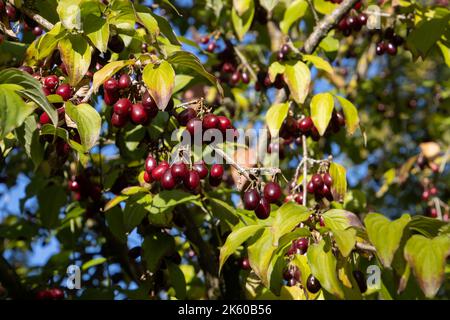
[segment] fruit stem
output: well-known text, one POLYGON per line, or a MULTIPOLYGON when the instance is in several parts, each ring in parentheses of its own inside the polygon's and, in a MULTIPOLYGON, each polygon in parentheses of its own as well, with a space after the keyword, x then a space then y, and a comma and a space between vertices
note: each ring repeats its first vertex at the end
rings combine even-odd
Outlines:
POLYGON ((303 206, 306 206, 307 202, 307 176, 308 156, 308 152, 307 147, 306 136, 302 134, 302 140, 303 156, 303 160, 302 158, 303 164, 303 183, 302 181, 303 187, 303 198, 302 202, 303 206))

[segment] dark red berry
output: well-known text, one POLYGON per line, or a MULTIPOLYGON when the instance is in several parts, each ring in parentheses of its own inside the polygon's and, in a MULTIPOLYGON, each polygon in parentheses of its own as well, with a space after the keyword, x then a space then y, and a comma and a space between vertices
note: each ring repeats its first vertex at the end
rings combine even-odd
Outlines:
POLYGON ((222 178, 215 178, 210 176, 209 178, 209 182, 210 186, 215 187, 219 186, 222 181, 222 178))
POLYGON ((59 80, 57 76, 55 75, 51 75, 44 78, 43 83, 44 88, 49 89, 47 90, 53 91, 58 86, 59 82, 59 80))
POLYGON ((307 185, 307 189, 308 193, 314 193, 316 189, 315 190, 315 186, 313 182, 311 181, 309 181, 307 185))
POLYGON ((18 19, 18 15, 15 7, 9 4, 6 4, 6 9, 5 11, 7 16, 10 21, 17 21, 18 19))
POLYGON ((259 202, 258 205, 255 210, 255 213, 258 218, 262 220, 267 219, 270 215, 270 204, 268 200, 266 198, 262 197, 259 202))
POLYGON ((121 98, 114 104, 113 111, 117 114, 126 117, 128 116, 133 106, 131 102, 128 98, 121 98))
POLYGON ((241 77, 240 71, 237 71, 233 73, 231 77, 230 81, 232 85, 235 85, 240 81, 241 77))
POLYGON ((152 173, 150 173, 146 171, 145 170, 143 177, 144 181, 147 183, 151 183, 153 182, 153 178, 151 174, 152 173))
POLYGON ((347 18, 345 17, 341 19, 338 24, 338 29, 342 31, 347 30, 349 28, 347 22, 347 18))
POLYGON ((437 218, 438 216, 438 212, 436 208, 434 207, 430 208, 428 208, 430 209, 426 211, 428 211, 428 215, 433 218, 437 218))
POLYGON ((80 185, 77 180, 70 180, 68 185, 70 190, 71 191, 75 192, 80 191, 80 185))
POLYGON ((319 281, 311 274, 308 278, 307 281, 307 290, 312 293, 316 293, 321 289, 321 285, 319 281))
POLYGON ((250 78, 247 72, 246 73, 245 71, 241 73, 241 77, 242 81, 244 84, 248 84, 250 82, 250 78))
POLYGON ((283 61, 285 59, 285 55, 282 51, 278 51, 277 56, 277 60, 279 61, 283 61))
POLYGON ((70 99, 72 95, 71 88, 71 86, 70 85, 65 83, 66 84, 60 84, 62 85, 58 86, 55 92, 57 94, 61 96, 64 101, 66 101, 70 99))
POLYGON ((305 135, 308 134, 314 125, 312 120, 311 117, 306 117, 298 121, 298 127, 301 133, 305 135))
POLYGON ((222 165, 220 164, 213 164, 210 171, 210 176, 213 178, 220 179, 222 178, 224 173, 224 169, 222 165))
POLYGON ((242 258, 240 262, 240 265, 243 270, 250 270, 251 268, 250 263, 248 258, 242 258))
POLYGON ((278 183, 274 182, 269 182, 265 185, 264 190, 264 197, 271 203, 277 202, 280 197, 282 192, 280 187, 278 183))
POLYGON ((424 190, 421 196, 422 200, 424 201, 428 201, 430 197, 430 192, 428 190, 424 190))
POLYGON ((137 104, 133 104, 131 109, 131 113, 130 117, 133 123, 138 124, 146 124, 148 120, 148 115, 144 106, 140 103, 137 104))
POLYGON ((227 129, 231 129, 232 127, 232 125, 230 119, 224 116, 219 116, 217 117, 218 121, 218 129, 225 133, 227 129))
POLYGON ((122 89, 126 89, 130 87, 132 83, 130 76, 127 74, 122 74, 119 79, 118 84, 118 88, 122 89))
POLYGON ((143 96, 142 99, 142 104, 147 110, 151 110, 151 114, 152 112, 153 114, 154 110, 158 111, 158 108, 156 103, 149 93, 150 92, 146 91, 143 96))
POLYGON ((49 116, 46 112, 44 112, 40 115, 39 119, 39 123, 42 125, 48 124, 51 123, 51 120, 49 116))
POLYGON ((125 126, 128 120, 126 116, 122 116, 118 114, 114 113, 113 112, 111 119, 111 124, 115 127, 120 128, 125 126))
POLYGON ((393 43, 389 42, 386 47, 386 51, 388 54, 393 56, 397 54, 397 48, 393 43))
POLYGON ((195 117, 188 121, 186 125, 186 129, 190 134, 192 137, 197 133, 201 134, 202 122, 199 118, 195 117))
POLYGON ((360 10, 362 6, 362 1, 359 1, 354 4, 354 9, 356 10, 360 10))
POLYGON ((39 26, 35 26, 32 30, 32 34, 36 36, 37 37, 41 35, 42 35, 43 31, 41 27, 39 26))
POLYGON ((198 172, 194 170, 190 170, 187 175, 184 179, 184 184, 186 188, 192 191, 193 191, 198 188, 198 187, 200 184, 200 177, 198 172))
POLYGON ((119 53, 123 51, 125 47, 125 45, 122 39, 119 35, 115 35, 111 37, 110 38, 108 42, 108 47, 112 52, 119 53))
POLYGON ((394 45, 398 47, 399 46, 401 46, 404 42, 404 41, 403 37, 402 37, 398 35, 394 35, 393 39, 392 40, 394 45))
POLYGON ((204 179, 208 174, 208 169, 205 164, 204 161, 202 161, 193 164, 193 170, 197 171, 199 174, 200 179, 204 179))
POLYGON ((155 169, 157 166, 158 165, 156 159, 153 157, 149 155, 146 159, 145 162, 145 170, 146 172, 151 173, 153 169, 155 169))
POLYGON ((385 46, 384 42, 380 42, 376 44, 376 54, 379 55, 383 55, 385 53, 386 49, 386 44, 385 46))
POLYGON ((436 196, 438 194, 438 190, 437 188, 433 186, 433 187, 430 188, 429 191, 430 196, 436 196))
POLYGON ((244 208, 247 210, 255 210, 257 207, 260 201, 260 197, 259 192, 255 189, 250 189, 244 193, 243 202, 244 204, 244 208))
POLYGON ((291 287, 296 285, 297 284, 297 280, 293 278, 291 278, 288 282, 288 286, 289 286, 291 287))
POLYGON ((283 44, 280 50, 280 52, 284 54, 285 55, 287 55, 289 53, 290 49, 289 45, 287 44, 283 44))
POLYGON ((214 52, 215 48, 216 50, 216 43, 214 42, 210 42, 212 43, 209 43, 206 49, 207 51, 211 53, 214 52))
POLYGON ((113 105, 114 104, 118 101, 119 97, 118 92, 116 91, 112 91, 104 90, 104 94, 103 97, 105 104, 109 105, 113 105))
POLYGON ((116 91, 118 88, 118 82, 117 80, 113 78, 109 78, 108 81, 107 79, 103 85, 104 89, 108 91, 116 91))
POLYGON ((202 123, 204 130, 217 128, 219 123, 219 120, 217 116, 213 114, 207 114, 203 119, 202 123))
POLYGON ((161 179, 163 175, 166 171, 171 171, 167 169, 169 169, 169 164, 168 166, 167 162, 164 162, 160 164, 155 168, 151 172, 153 179, 158 181, 161 180, 161 179))
POLYGON ((357 17, 357 19, 360 25, 362 26, 367 24, 367 20, 368 18, 366 14, 364 13, 360 13, 357 17))
POLYGON ((225 62, 222 66, 222 72, 227 73, 231 73, 235 71, 235 68, 233 64, 229 62, 225 62))
POLYGON ((32 74, 33 73, 33 69, 29 66, 21 66, 17 69, 21 69, 20 70, 29 74, 32 74))
POLYGON ((61 289, 57 288, 51 288, 53 289, 49 289, 49 295, 51 299, 59 300, 64 298, 64 293, 61 289))
POLYGON ((203 36, 200 38, 200 43, 203 44, 207 44, 210 40, 209 36, 205 36, 207 35, 203 36))
POLYGON ((172 174, 174 178, 179 180, 180 181, 186 178, 189 172, 189 170, 187 166, 184 162, 180 162, 172 165, 171 170, 172 174))
POLYGON ((186 126, 189 120, 190 120, 196 117, 197 116, 197 112, 192 108, 188 108, 184 110, 177 115, 177 119, 180 125, 182 126, 186 126))
POLYGON ((325 173, 322 175, 322 179, 325 185, 328 185, 326 186, 331 187, 333 183, 333 180, 330 174, 329 173, 325 173))
POLYGON ((173 189, 174 188, 176 184, 176 180, 171 171, 172 170, 166 170, 163 175, 161 179, 161 185, 164 189, 169 190, 173 189))
POLYGON ((311 177, 311 181, 314 185, 315 190, 321 189, 323 187, 324 183, 322 178, 320 174, 315 174, 311 177))

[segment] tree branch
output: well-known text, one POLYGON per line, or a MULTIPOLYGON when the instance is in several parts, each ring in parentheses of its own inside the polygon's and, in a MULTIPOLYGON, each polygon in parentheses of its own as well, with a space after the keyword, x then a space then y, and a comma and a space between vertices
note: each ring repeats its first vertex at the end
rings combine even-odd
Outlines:
MULTIPOLYGON (((22 5, 19 9, 19 10, 32 19, 47 30, 51 30, 54 26, 53 24, 32 10, 22 5)), ((9 0, 9 3, 14 6, 15 6, 15 1, 13 0, 9 0)))
POLYGON ((376 252, 376 248, 374 246, 367 244, 359 242, 356 242, 355 247, 360 250, 367 251, 375 253, 376 252))
POLYGON ((320 43, 322 39, 326 37, 330 30, 344 17, 346 13, 352 9, 354 5, 358 0, 344 0, 331 14, 324 17, 316 26, 313 31, 307 39, 304 44, 302 51, 306 53, 306 54, 310 54, 314 52, 316 48, 320 43))
POLYGON ((303 156, 303 160, 302 158, 303 164, 303 183, 302 181, 303 187, 303 206, 306 206, 307 202, 307 175, 308 157, 307 144, 305 135, 302 135, 302 140, 303 156))

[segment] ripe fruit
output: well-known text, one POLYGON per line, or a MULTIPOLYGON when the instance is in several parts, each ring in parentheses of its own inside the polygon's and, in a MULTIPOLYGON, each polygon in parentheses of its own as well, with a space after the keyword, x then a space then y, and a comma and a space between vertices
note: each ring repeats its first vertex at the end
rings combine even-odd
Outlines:
POLYGON ((200 43, 205 44, 207 44, 208 43, 210 39, 209 36, 205 35, 204 37, 203 35, 200 39, 200 43))
POLYGON ((199 174, 200 179, 204 179, 208 174, 208 169, 205 164, 204 161, 202 161, 193 164, 193 170, 197 171, 199 174))
POLYGON ((306 238, 299 238, 301 239, 294 240, 295 247, 301 252, 298 253, 302 254, 306 253, 308 248, 308 239, 306 238))
POLYGON ((36 36, 37 37, 41 35, 42 35, 43 31, 41 27, 39 26, 35 26, 32 30, 32 34, 36 36))
POLYGON ((210 129, 217 128, 219 123, 219 120, 217 116, 213 114, 207 114, 203 119, 202 123, 203 127, 205 130, 210 129))
POLYGON ((246 73, 245 71, 241 73, 241 77, 242 81, 244 84, 248 84, 250 82, 250 78, 247 72, 246 73))
POLYGON ((77 180, 70 180, 68 186, 70 190, 71 191, 75 192, 80 191, 80 186, 77 180))
POLYGON ((255 212, 256 216, 260 219, 263 220, 268 218, 270 214, 270 204, 268 200, 266 198, 262 197, 259 202, 257 208, 256 206, 255 212))
POLYGON ((354 270, 352 273, 356 281, 361 293, 363 293, 367 291, 367 283, 364 275, 361 271, 357 270, 354 270))
POLYGON ((240 261, 240 265, 243 270, 250 270, 251 268, 250 263, 248 258, 242 258, 240 261))
POLYGON ((214 52, 215 48, 216 50, 216 43, 214 42, 210 42, 212 43, 209 43, 206 49, 207 51, 211 53, 214 52))
POLYGON ((311 118, 312 117, 306 117, 300 120, 299 119, 298 126, 299 130, 305 135, 309 133, 313 126, 313 122, 311 118))
POLYGON ((125 126, 127 122, 127 117, 125 116, 120 115, 115 113, 113 113, 111 119, 111 124, 115 127, 120 128, 125 126))
POLYGON ((112 91, 104 90, 104 94, 103 97, 105 104, 109 105, 113 105, 114 104, 118 101, 119 97, 117 91, 112 91))
POLYGON ((49 116, 46 112, 44 112, 40 115, 39 119, 39 123, 42 125, 51 123, 51 120, 49 116))
POLYGON ((436 208, 434 207, 430 207, 432 208, 428 208, 427 213, 430 217, 435 218, 439 217, 438 216, 438 212, 436 208))
POLYGON ((283 55, 287 55, 289 53, 290 49, 289 45, 285 44, 283 44, 280 50, 281 53, 283 53, 283 55))
POLYGON ((225 133, 227 129, 231 129, 232 127, 231 120, 224 116, 218 116, 218 126, 219 130, 220 130, 224 133, 225 133))
POLYGON ((144 181, 147 183, 152 183, 153 181, 153 179, 151 173, 150 173, 146 171, 145 170, 143 177, 144 181))
POLYGON ((11 4, 6 4, 6 9, 5 11, 7 16, 10 21, 17 21, 18 17, 17 12, 14 6, 10 5, 11 4))
POLYGON ((191 108, 188 108, 184 110, 177 115, 177 119, 179 123, 181 126, 185 126, 187 125, 188 121, 196 117, 197 114, 195 110, 191 108))
POLYGON ((224 173, 224 169, 222 165, 218 164, 213 164, 210 171, 210 176, 213 178, 218 179, 222 179, 224 173))
POLYGON ((321 289, 321 285, 319 281, 311 274, 308 278, 307 281, 307 290, 312 293, 316 293, 321 289))
POLYGON ((171 170, 172 174, 175 179, 182 180, 188 176, 189 170, 185 163, 181 162, 180 162, 172 165, 171 170))
POLYGON ((186 129, 190 134, 193 137, 197 131, 200 134, 202 123, 202 122, 199 118, 195 117, 188 121, 186 125, 186 129))
POLYGON ((325 185, 328 185, 326 186, 331 187, 333 183, 333 180, 330 174, 329 173, 325 173, 322 175, 322 179, 325 185))
POLYGON ((103 85, 104 89, 108 91, 116 91, 118 88, 118 82, 117 80, 113 78, 109 78, 108 81, 107 79, 103 85))
POLYGON ((235 69, 233 64, 229 62, 225 62, 222 66, 222 72, 226 73, 230 73, 234 72, 235 69))
POLYGON ((433 187, 430 188, 429 191, 430 196, 436 196, 438 194, 438 190, 437 188, 433 186, 433 187))
POLYGON ((319 190, 323 188, 324 183, 320 174, 314 174, 311 178, 311 182, 313 183, 314 187, 315 190, 319 190))
POLYGON ((243 202, 244 204, 244 208, 247 210, 255 210, 257 207, 260 201, 260 197, 259 192, 255 189, 250 189, 244 193, 243 202))
POLYGON ((124 43, 120 36, 116 35, 115 35, 111 37, 110 38, 108 42, 108 48, 112 51, 116 53, 119 53, 123 51, 125 47, 124 43))
POLYGON ((64 101, 66 101, 70 99, 72 95, 71 91, 71 87, 69 84, 65 83, 57 87, 55 93, 61 96, 64 101))
POLYGON ((48 90, 52 91, 58 86, 59 82, 59 80, 57 76, 55 75, 51 75, 44 78, 43 83, 44 88, 48 89, 48 90))
POLYGON ((118 88, 122 89, 126 89, 130 87, 132 83, 130 76, 127 74, 122 74, 119 79, 118 84, 118 88))
POLYGON ((149 173, 151 173, 153 169, 155 169, 157 167, 157 163, 156 159, 149 155, 145 161, 145 171, 149 173))
POLYGON ((148 119, 148 115, 144 106, 140 103, 136 104, 133 104, 131 110, 131 116, 130 116, 133 123, 138 124, 143 124, 147 123, 148 119))
POLYGON ((175 177, 173 175, 171 171, 172 170, 166 170, 162 176, 161 181, 161 185, 164 189, 169 190, 173 189, 175 187, 176 183, 175 177))
POLYGON ((430 194, 428 190, 424 190, 421 196, 422 200, 424 201, 428 201, 430 197, 430 194))
POLYGON ((130 112, 133 105, 132 105, 131 101, 127 98, 121 98, 115 103, 113 109, 115 114, 116 113, 117 114, 125 117, 129 115, 130 112))
POLYGON ((142 99, 142 105, 147 109, 153 110, 154 109, 158 110, 158 108, 155 101, 154 100, 151 96, 148 91, 146 91, 143 96, 142 99))
POLYGON ((315 186, 313 182, 311 181, 309 181, 307 185, 307 192, 310 193, 314 193, 315 191, 315 186))
POLYGON ((281 195, 281 189, 278 183, 274 182, 269 182, 265 185, 264 190, 264 197, 271 203, 277 202, 281 195))
POLYGON ((385 46, 384 42, 379 42, 378 44, 377 42, 376 49, 376 54, 378 55, 382 55, 384 54, 386 50, 386 46, 385 46))
POLYGON ((166 171, 169 171, 169 166, 166 161, 162 163, 157 166, 157 167, 152 170, 151 174, 153 178, 153 179, 158 181, 161 180, 161 179, 163 175, 166 171))
POLYGON ((393 43, 389 42, 386 47, 386 51, 388 54, 393 56, 397 54, 397 48, 393 43))
POLYGON ((241 79, 241 75, 239 71, 237 71, 233 73, 230 79, 230 81, 232 85, 236 85, 240 80, 241 79))
POLYGON ((190 170, 187 175, 184 179, 184 184, 186 188, 192 191, 196 189, 200 184, 200 176, 198 172, 194 170, 190 170))

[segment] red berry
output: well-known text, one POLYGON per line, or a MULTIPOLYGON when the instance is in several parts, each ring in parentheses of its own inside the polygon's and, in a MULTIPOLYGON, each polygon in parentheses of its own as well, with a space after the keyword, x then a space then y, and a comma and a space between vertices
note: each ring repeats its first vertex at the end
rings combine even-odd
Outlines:
POLYGON ((33 69, 29 66, 21 66, 17 69, 19 69, 24 72, 31 74, 33 73, 33 69))
POLYGON ((255 209, 255 213, 258 218, 262 220, 267 219, 270 215, 270 204, 268 200, 266 198, 262 197, 259 202, 257 208, 255 209))
POLYGON ((324 183, 320 174, 315 174, 311 177, 311 181, 314 185, 314 189, 317 190, 321 189, 323 187, 324 183))
POLYGON ((188 121, 186 125, 186 129, 190 134, 192 137, 196 134, 194 133, 201 133, 202 122, 199 118, 195 117, 188 121))
POLYGON ((280 52, 281 52, 285 55, 287 55, 289 53, 290 49, 289 45, 287 44, 283 44, 280 50, 280 52))
POLYGON ((239 71, 237 71, 233 73, 230 79, 230 81, 232 85, 236 85, 240 80, 241 79, 241 75, 239 71))
POLYGON ((360 10, 362 6, 362 1, 359 1, 354 4, 354 9, 356 10, 360 10))
POLYGON ((186 126, 189 120, 190 120, 196 117, 197 116, 197 112, 192 108, 188 108, 184 110, 177 115, 177 119, 180 125, 182 126, 186 126))
POLYGON ((5 11, 7 16, 10 21, 17 21, 18 19, 18 17, 16 9, 12 5, 8 4, 6 4, 6 9, 5 11))
POLYGON ((75 192, 80 191, 80 186, 77 180, 71 180, 68 185, 70 190, 71 191, 75 192))
POLYGON ((222 72, 226 73, 230 73, 234 72, 235 68, 233 64, 229 62, 225 62, 222 66, 222 72))
POLYGON ((298 123, 298 127, 301 133, 305 135, 308 134, 314 125, 312 120, 311 117, 306 117, 304 118, 299 120, 298 123))
POLYGON ((295 247, 300 250, 300 254, 303 254, 307 252, 308 246, 308 239, 306 238, 301 238, 296 241, 295 242, 295 247))
POLYGON ((148 115, 144 106, 140 103, 137 104, 133 104, 131 110, 131 116, 130 116, 133 123, 143 125, 147 123, 148 119, 148 115))
POLYGON ((376 49, 376 54, 379 55, 383 55, 385 53, 386 49, 386 44, 385 46, 384 42, 379 42, 378 44, 377 42, 376 49))
POLYGON ((318 292, 321 288, 321 285, 319 281, 311 274, 307 279, 307 283, 306 286, 309 292, 313 293, 313 294, 318 292))
POLYGON ((319 195, 326 198, 328 201, 332 201, 333 199, 333 197, 330 188, 325 184, 323 184, 323 186, 320 190, 319 195))
POLYGON ((265 185, 264 190, 264 197, 271 203, 277 202, 280 197, 282 192, 280 187, 278 183, 274 182, 269 182, 265 185))
POLYGON ((243 202, 244 204, 244 208, 247 210, 255 210, 257 207, 260 201, 260 197, 259 192, 255 189, 250 189, 244 193, 243 202))
POLYGON ((176 181, 172 174, 171 170, 166 170, 163 175, 161 179, 161 185, 164 189, 169 190, 173 189, 175 187, 176 183, 176 181))
POLYGON ((150 155, 146 158, 145 163, 145 171, 149 173, 151 173, 153 169, 155 169, 157 166, 158 165, 156 159, 150 155))
POLYGON ((157 104, 156 103, 149 93, 150 92, 146 91, 143 96, 142 98, 142 102, 143 106, 147 109, 153 110, 154 109, 158 110, 157 104))
POLYGON ((57 94, 61 96, 64 101, 66 101, 70 99, 72 95, 71 91, 71 87, 70 85, 65 83, 58 86, 55 92, 57 94))
POLYGON ((32 34, 36 36, 37 37, 41 35, 42 35, 43 31, 41 27, 39 26, 35 26, 32 30, 32 34))
POLYGON ((333 183, 333 180, 330 174, 329 173, 325 173, 322 175, 322 179, 325 185, 328 185, 326 186, 331 187, 333 183))
POLYGON ((309 181, 307 185, 307 189, 308 193, 314 193, 315 191, 315 186, 313 182, 311 181, 309 181))
POLYGON ((51 120, 49 116, 46 112, 44 112, 40 115, 39 119, 39 123, 42 125, 48 124, 51 123, 51 120))
POLYGON ((389 42, 386 47, 386 51, 388 54, 393 56, 397 54, 397 48, 393 43, 389 42))
POLYGON ((120 128, 125 126, 128 120, 126 116, 118 115, 120 114, 113 113, 111 119, 111 124, 115 127, 120 128))
POLYGON ((347 30, 349 27, 347 23, 347 21, 346 17, 345 17, 341 19, 338 24, 338 29, 342 31, 347 30))
POLYGON ((153 179, 158 181, 161 180, 161 179, 163 175, 166 171, 171 171, 167 169, 169 169, 169 164, 168 166, 167 162, 160 163, 157 167, 152 170, 151 174, 153 178, 153 179))
POLYGON ((231 129, 232 127, 232 125, 230 119, 224 116, 218 116, 218 126, 219 130, 220 130, 224 133, 225 133, 227 129, 231 129))
POLYGON ((61 289, 57 288, 51 288, 53 289, 49 289, 49 296, 53 299, 63 299, 64 297, 64 293, 61 289))
POLYGON ((293 198, 295 202, 301 205, 303 205, 303 193, 296 193, 293 198))
POLYGON ((184 179, 188 176, 189 172, 189 170, 185 163, 181 162, 180 162, 172 165, 171 169, 172 175, 174 178, 180 181, 184 179))
POLYGON ((421 197, 423 201, 428 201, 430 197, 430 194, 428 190, 424 190, 421 197))
POLYGON ((212 43, 209 43, 206 49, 207 51, 211 53, 214 52, 215 48, 216 50, 216 43, 214 42, 210 42, 212 43))
POLYGON ((242 81, 244 84, 248 84, 250 82, 250 78, 247 72, 243 71, 241 75, 242 81))
POLYGON ((211 176, 209 178, 209 182, 210 186, 215 187, 219 186, 222 181, 222 178, 215 178, 211 176))
POLYGON ((360 25, 362 26, 367 24, 368 17, 367 16, 365 13, 360 13, 357 17, 357 19, 360 25))
POLYGON ((43 83, 44 88, 49 89, 47 90, 53 91, 58 86, 59 82, 59 80, 57 76, 55 75, 51 75, 44 78, 43 83))
POLYGON ((219 120, 217 116, 213 114, 207 114, 203 119, 202 123, 203 127, 204 130, 217 128, 219 124, 219 120))
POLYGON ((104 93, 103 97, 105 104, 110 105, 111 105, 115 104, 118 100, 119 99, 118 92, 116 91, 109 91, 105 90, 104 93))
POLYGON ((243 270, 250 270, 251 268, 250 263, 248 258, 242 258, 240 262, 240 265, 243 270))
POLYGON ((200 42, 203 44, 207 44, 208 43, 210 39, 209 36, 206 35, 200 38, 200 42))
POLYGON ((126 89, 130 87, 131 87, 132 82, 130 76, 127 74, 122 74, 119 78, 118 84, 118 88, 121 89, 126 89))
POLYGON ((153 178, 151 174, 152 173, 150 173, 146 171, 145 170, 143 177, 144 181, 147 183, 151 183, 153 182, 153 178))
POLYGON ((123 51, 125 47, 124 43, 122 39, 119 35, 115 35, 111 37, 110 38, 108 42, 108 48, 115 53, 119 53, 123 51))
POLYGON ((131 111, 132 105, 131 101, 127 98, 121 98, 115 103, 113 109, 115 114, 116 113, 117 114, 125 117, 129 115, 130 111, 131 111))
POLYGON ((198 188, 198 187, 200 184, 200 177, 198 172, 194 170, 190 170, 187 175, 184 179, 184 184, 186 188, 192 191, 193 191, 198 188))
POLYGON ((433 207, 434 208, 429 208, 428 212, 429 216, 433 218, 437 218, 438 217, 438 213, 437 209, 433 207))
POLYGON ((203 161, 195 163, 194 162, 193 169, 193 170, 197 171, 199 174, 200 179, 204 179, 208 174, 208 169, 203 161))
POLYGON ((210 176, 213 178, 220 179, 222 178, 224 173, 224 169, 222 165, 218 164, 213 164, 210 171, 210 176))
POLYGON ((117 91, 118 87, 118 82, 117 80, 113 78, 108 78, 103 85, 104 89, 108 91, 117 91))
POLYGON ((432 196, 436 196, 438 193, 438 189, 435 187, 431 187, 429 190, 429 194, 432 196))

